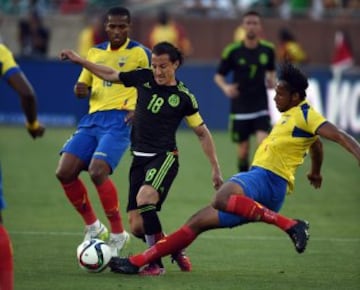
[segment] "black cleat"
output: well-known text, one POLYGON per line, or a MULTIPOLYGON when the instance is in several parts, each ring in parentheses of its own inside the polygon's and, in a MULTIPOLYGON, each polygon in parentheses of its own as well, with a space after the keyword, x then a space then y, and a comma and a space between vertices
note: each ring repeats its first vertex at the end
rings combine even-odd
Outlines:
POLYGON ((110 267, 112 272, 118 273, 129 274, 138 274, 139 270, 139 267, 131 263, 129 259, 127 258, 112 257, 110 261, 109 266, 110 267))
POLYGON ((308 232, 309 226, 309 222, 302 220, 295 220, 298 222, 286 231, 288 235, 289 235, 295 246, 296 250, 298 253, 302 253, 305 251, 309 237, 310 236, 308 232))

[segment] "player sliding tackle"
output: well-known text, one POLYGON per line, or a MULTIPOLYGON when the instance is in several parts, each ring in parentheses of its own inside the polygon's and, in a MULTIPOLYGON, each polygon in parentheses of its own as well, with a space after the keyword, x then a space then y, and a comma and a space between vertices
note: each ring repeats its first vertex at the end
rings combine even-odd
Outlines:
POLYGON ((221 186, 210 205, 202 209, 195 214, 178 230, 165 238, 149 249, 142 253, 125 258, 113 258, 110 263, 110 267, 113 272, 132 274, 138 273, 141 267, 157 259, 180 249, 188 247, 202 232, 213 229, 238 226, 251 222, 263 222, 274 225, 289 235, 298 253, 304 253, 309 237, 308 229, 310 224, 306 221, 292 219, 278 213, 284 201, 286 193, 293 191, 295 171, 303 161, 305 154, 310 150, 311 166, 307 178, 312 186, 319 189, 322 183, 321 168, 323 157, 323 151, 319 136, 338 143, 352 154, 360 163, 360 145, 355 139, 339 129, 314 110, 306 100, 306 95, 305 91, 308 86, 307 78, 303 73, 289 63, 281 67, 274 100, 278 109, 283 114, 270 133, 257 150, 250 171, 236 174, 221 186))

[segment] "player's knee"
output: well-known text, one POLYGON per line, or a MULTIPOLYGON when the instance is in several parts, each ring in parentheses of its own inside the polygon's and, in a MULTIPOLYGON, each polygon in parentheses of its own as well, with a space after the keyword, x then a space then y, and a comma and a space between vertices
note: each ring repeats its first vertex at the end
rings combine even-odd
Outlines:
POLYGON ((130 231, 134 237, 135 237, 144 241, 145 241, 145 233, 144 235, 143 231, 138 228, 131 228, 130 226, 130 231))
POLYGON ((242 191, 240 187, 232 182, 225 182, 215 194, 211 204, 214 209, 221 211, 226 211, 226 210, 228 206, 229 200, 232 195, 238 193, 240 194, 242 191))
POLYGON ((90 167, 88 172, 93 183, 98 184, 102 184, 105 180, 108 175, 107 174, 102 168, 92 167, 91 169, 90 167))
POLYGON ((213 199, 211 204, 213 208, 217 209, 215 210, 225 211, 227 203, 225 198, 222 196, 218 194, 216 194, 213 199))
POLYGON ((148 204, 157 204, 159 200, 159 196, 158 192, 153 189, 149 190, 140 190, 136 198, 137 205, 140 206, 148 204))
POLYGON ((69 183, 74 180, 75 177, 74 177, 72 173, 60 167, 59 166, 56 170, 55 174, 57 179, 62 183, 65 184, 69 183))
POLYGON ((219 202, 217 198, 216 197, 214 198, 213 199, 211 203, 211 206, 216 209, 219 210, 219 202))
POLYGON ((88 172, 93 183, 98 184, 96 185, 102 184, 109 175, 111 173, 111 169, 109 165, 104 160, 98 159, 93 159, 90 164, 88 170, 88 172))

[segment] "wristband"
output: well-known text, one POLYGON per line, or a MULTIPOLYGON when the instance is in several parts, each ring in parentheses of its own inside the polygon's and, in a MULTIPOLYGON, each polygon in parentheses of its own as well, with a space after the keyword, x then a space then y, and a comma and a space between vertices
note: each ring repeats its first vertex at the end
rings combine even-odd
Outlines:
POLYGON ((40 123, 36 120, 31 123, 27 122, 26 123, 26 128, 30 130, 35 130, 39 128, 40 127, 40 123))

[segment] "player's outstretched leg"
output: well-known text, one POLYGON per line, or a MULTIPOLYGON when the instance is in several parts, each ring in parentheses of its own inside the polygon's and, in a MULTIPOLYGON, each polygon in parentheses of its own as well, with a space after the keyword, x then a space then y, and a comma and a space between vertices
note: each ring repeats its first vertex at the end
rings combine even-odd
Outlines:
POLYGON ((300 220, 296 219, 296 224, 291 227, 286 231, 288 235, 289 235, 295 246, 297 252, 302 254, 305 250, 310 236, 308 231, 309 227, 309 222, 304 220, 300 220))
POLYGON ((126 259, 122 258, 114 257, 110 260, 109 266, 113 272, 129 274, 134 274, 138 273, 140 268, 148 264, 150 264, 156 261, 160 258, 164 256, 169 255, 172 253, 181 252, 181 250, 186 248, 196 239, 197 235, 189 226, 185 225, 178 230, 170 235, 165 237, 160 241, 150 248, 143 252, 132 256, 126 259))
MULTIPOLYGON (((292 219, 273 211, 252 199, 246 196, 239 194, 232 194, 226 201, 225 210, 223 211, 240 216, 252 221, 260 221, 277 226, 288 234, 293 242, 298 253, 304 252, 309 238, 308 230, 309 224, 307 221, 292 219)), ((221 197, 214 201, 214 209, 223 210, 224 205, 223 200, 221 197)))

